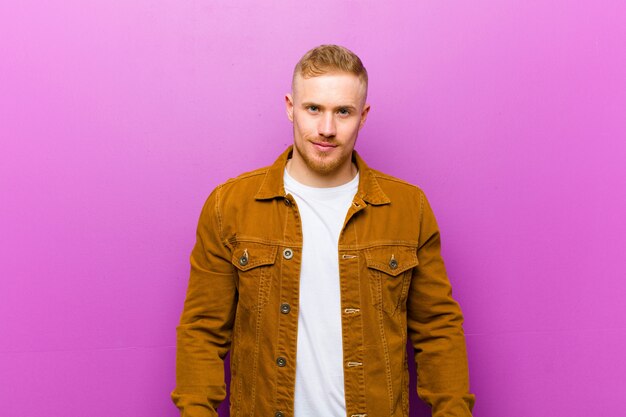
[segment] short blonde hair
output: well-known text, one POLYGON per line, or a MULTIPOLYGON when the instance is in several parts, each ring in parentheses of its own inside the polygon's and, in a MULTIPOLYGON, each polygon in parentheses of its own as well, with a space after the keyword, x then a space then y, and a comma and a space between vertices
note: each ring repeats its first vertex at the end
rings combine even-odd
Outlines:
POLYGON ((296 65, 294 70, 292 82, 292 87, 297 75, 307 78, 319 76, 332 72, 344 72, 356 75, 363 83, 367 93, 368 77, 367 72, 360 58, 354 53, 348 49, 342 46, 329 44, 330 45, 321 45, 310 50, 302 57, 296 65))

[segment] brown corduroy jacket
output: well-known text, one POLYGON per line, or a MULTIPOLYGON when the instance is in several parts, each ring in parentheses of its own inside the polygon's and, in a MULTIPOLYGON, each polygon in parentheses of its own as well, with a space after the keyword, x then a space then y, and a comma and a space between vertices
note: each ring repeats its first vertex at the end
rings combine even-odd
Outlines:
MULTIPOLYGON (((244 174, 217 187, 207 199, 199 220, 196 243, 191 255, 191 271, 183 313, 177 331, 177 381, 172 397, 183 417, 217 417, 216 409, 226 395, 223 359, 231 351, 230 416, 293 417, 302 231, 297 205, 293 197, 285 193, 283 179, 285 165, 293 150, 290 146, 271 166, 244 174)), ((338 244, 346 411, 348 417, 392 417, 408 415, 408 364, 406 352, 407 337, 414 347, 418 378, 418 395, 431 406, 433 417, 470 417, 475 397, 469 393, 468 370, 461 311, 451 295, 451 289, 440 253, 440 238, 435 218, 423 192, 417 187, 369 168, 354 151, 353 159, 360 173, 358 191, 346 216, 338 244)))

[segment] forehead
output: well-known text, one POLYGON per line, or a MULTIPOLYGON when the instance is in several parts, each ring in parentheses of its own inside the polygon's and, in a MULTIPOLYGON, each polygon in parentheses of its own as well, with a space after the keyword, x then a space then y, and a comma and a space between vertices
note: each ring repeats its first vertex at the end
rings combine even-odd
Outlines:
POLYGON ((331 103, 354 104, 359 103, 365 99, 366 89, 363 81, 357 76, 351 73, 339 72, 334 72, 308 78, 304 78, 299 74, 294 77, 293 88, 294 99, 301 102, 331 103))

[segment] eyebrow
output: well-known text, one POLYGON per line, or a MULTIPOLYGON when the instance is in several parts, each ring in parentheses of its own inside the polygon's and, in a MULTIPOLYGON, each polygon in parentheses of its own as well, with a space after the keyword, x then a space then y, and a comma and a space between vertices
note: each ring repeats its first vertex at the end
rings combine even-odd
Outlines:
MULTIPOLYGON (((326 108, 322 105, 318 104, 314 102, 306 102, 302 103, 303 108, 304 107, 314 106, 322 109, 326 108)), ((348 109, 356 111, 357 109, 355 106, 351 105, 339 105, 334 108, 335 110, 340 109, 348 109)))

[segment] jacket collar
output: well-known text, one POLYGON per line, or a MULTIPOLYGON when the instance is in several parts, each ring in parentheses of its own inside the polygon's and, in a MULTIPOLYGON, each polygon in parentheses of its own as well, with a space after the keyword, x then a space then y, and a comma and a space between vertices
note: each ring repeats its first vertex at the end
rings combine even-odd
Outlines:
MULTIPOLYGON (((263 181, 258 191, 255 196, 255 199, 260 200, 271 199, 281 197, 285 197, 286 193, 284 189, 284 171, 287 161, 291 157, 293 150, 293 144, 285 150, 267 170, 263 181)), ((352 160, 357 166, 359 173, 359 184, 357 193, 355 199, 361 199, 366 202, 373 205, 377 205, 390 204, 390 200, 381 188, 373 172, 354 149, 352 155, 352 160)))

